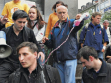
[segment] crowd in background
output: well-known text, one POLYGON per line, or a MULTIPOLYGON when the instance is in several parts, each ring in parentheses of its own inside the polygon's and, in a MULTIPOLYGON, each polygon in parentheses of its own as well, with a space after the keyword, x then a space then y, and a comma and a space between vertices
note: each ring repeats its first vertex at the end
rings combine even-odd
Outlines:
POLYGON ((111 71, 110 73, 111 65, 108 63, 111 63, 111 35, 110 31, 109 22, 108 20, 104 20, 103 25, 100 24, 101 17, 101 13, 97 12, 95 12, 92 14, 90 23, 87 23, 83 28, 80 35, 79 42, 80 43, 77 42, 77 31, 81 29, 84 23, 83 19, 78 26, 74 26, 75 20, 77 21, 81 16, 81 14, 77 14, 74 19, 70 19, 68 13, 68 5, 61 1, 58 1, 53 5, 52 10, 54 12, 49 15, 48 23, 46 23, 43 19, 41 14, 37 7, 34 4, 33 6, 29 8, 27 4, 21 4, 21 0, 13 0, 11 1, 6 3, 4 7, 2 12, 3 18, 0 18, 0 30, 5 32, 6 34, 6 43, 11 46, 12 50, 13 49, 12 53, 9 57, 2 59, 0 59, 0 83, 76 83, 76 79, 75 74, 76 76, 77 59, 80 60, 82 65, 83 65, 82 82, 87 83, 111 83, 111 71), (53 56, 52 64, 51 66, 45 65, 45 60, 48 58, 50 61, 50 56, 47 56, 49 55, 53 56), (79 44, 81 49, 79 51, 78 47, 78 44, 79 44), (47 53, 52 51, 52 55, 47 53), (46 49, 49 49, 47 52, 46 49))

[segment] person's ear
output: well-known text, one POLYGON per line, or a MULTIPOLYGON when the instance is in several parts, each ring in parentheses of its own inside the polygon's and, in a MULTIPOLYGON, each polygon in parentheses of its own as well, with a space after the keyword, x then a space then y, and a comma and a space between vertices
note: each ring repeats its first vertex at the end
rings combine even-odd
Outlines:
POLYGON ((37 57, 37 52, 34 52, 34 55, 36 59, 37 57))
POLYGON ((89 58, 92 62, 94 59, 94 57, 93 56, 89 56, 89 58))

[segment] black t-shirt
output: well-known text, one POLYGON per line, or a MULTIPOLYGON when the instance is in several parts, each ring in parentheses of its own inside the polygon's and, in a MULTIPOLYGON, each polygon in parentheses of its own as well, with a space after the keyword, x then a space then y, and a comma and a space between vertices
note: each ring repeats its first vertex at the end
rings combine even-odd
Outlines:
POLYGON ((10 40, 8 41, 10 41, 9 45, 12 47, 13 51, 11 55, 9 57, 10 60, 13 61, 17 63, 19 63, 18 56, 16 50, 16 49, 20 43, 21 44, 23 41, 23 29, 18 35, 18 37, 13 30, 12 28, 12 31, 10 32, 12 32, 10 36, 10 40))

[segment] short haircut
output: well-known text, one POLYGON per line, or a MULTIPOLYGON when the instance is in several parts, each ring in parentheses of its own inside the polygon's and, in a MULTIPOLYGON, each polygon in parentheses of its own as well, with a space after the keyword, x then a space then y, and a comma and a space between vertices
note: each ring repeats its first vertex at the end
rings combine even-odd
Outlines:
POLYGON ((103 23, 107 22, 108 23, 110 22, 108 20, 104 20, 103 23))
POLYGON ((82 47, 79 51, 77 55, 77 58, 78 60, 82 57, 87 60, 89 61, 89 56, 92 56, 96 59, 98 59, 98 55, 96 50, 92 47, 87 46, 83 46, 85 47, 82 47))
POLYGON ((92 17, 94 17, 94 19, 97 15, 101 16, 101 13, 97 12, 93 13, 92 12, 91 20, 92 22, 92 17))
POLYGON ((24 42, 20 44, 17 48, 17 54, 21 48, 25 47, 29 47, 29 49, 32 53, 37 52, 38 52, 38 48, 37 48, 36 44, 35 44, 31 42, 24 42))
POLYGON ((23 10, 18 10, 14 12, 12 18, 14 21, 15 21, 20 18, 27 18, 28 16, 28 14, 23 10))

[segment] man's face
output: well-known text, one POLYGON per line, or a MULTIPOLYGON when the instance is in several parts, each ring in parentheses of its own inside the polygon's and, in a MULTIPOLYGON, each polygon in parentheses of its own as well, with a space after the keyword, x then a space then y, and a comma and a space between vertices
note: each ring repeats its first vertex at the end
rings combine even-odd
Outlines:
POLYGON ((98 15, 94 17, 92 17, 92 23, 95 25, 100 24, 101 17, 102 16, 98 15))
POLYGON ((23 26, 24 27, 27 20, 27 18, 20 18, 14 21, 13 19, 14 23, 14 28, 18 31, 19 31, 23 30, 23 26))
POLYGON ((23 68, 29 68, 27 69, 34 68, 32 67, 36 64, 37 58, 36 60, 37 56, 37 52, 32 53, 29 48, 30 47, 24 47, 20 48, 18 53, 19 55, 19 60, 23 68))
POLYGON ((103 24, 106 29, 109 25, 109 23, 108 22, 104 22, 103 24))
POLYGON ((68 13, 66 8, 60 7, 59 5, 59 8, 57 10, 57 15, 60 21, 62 22, 66 20, 67 18, 68 13))
POLYGON ((89 57, 89 61, 88 61, 82 57, 81 56, 80 60, 82 64, 82 66, 88 68, 86 69, 91 69, 92 67, 92 63, 89 57))

